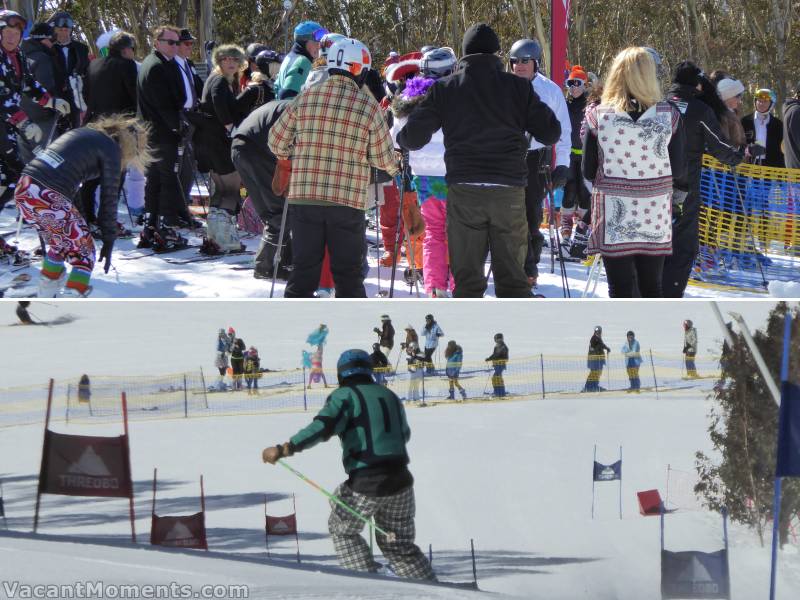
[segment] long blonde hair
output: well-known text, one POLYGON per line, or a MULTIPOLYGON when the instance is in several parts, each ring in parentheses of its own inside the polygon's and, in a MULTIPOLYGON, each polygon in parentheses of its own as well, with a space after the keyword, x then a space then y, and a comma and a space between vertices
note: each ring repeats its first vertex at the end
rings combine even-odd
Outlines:
POLYGON ((124 114, 113 114, 99 118, 86 125, 87 127, 103 133, 113 139, 119 146, 121 153, 121 165, 123 170, 132 165, 141 170, 145 169, 147 165, 153 162, 154 158, 148 145, 148 127, 144 122, 124 114))
POLYGON ((624 112, 638 110, 646 110, 662 99, 662 94, 656 73, 656 66, 652 56, 644 47, 628 47, 620 52, 615 58, 605 82, 602 95, 602 104, 624 112), (635 99, 638 105, 634 104, 630 99, 635 99))

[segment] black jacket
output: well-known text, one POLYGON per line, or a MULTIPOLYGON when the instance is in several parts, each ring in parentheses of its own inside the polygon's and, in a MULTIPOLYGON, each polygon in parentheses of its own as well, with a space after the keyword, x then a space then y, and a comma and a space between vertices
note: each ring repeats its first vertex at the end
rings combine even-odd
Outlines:
POLYGON ((445 148, 446 180, 448 184, 465 183, 490 183, 523 187, 527 184, 526 152, 530 144, 525 134, 529 133, 545 145, 554 144, 560 137, 561 127, 553 111, 542 102, 534 91, 529 81, 503 71, 503 64, 496 55, 477 54, 463 57, 457 72, 436 82, 430 89, 425 98, 410 115, 407 124, 398 134, 397 141, 401 147, 413 150, 419 149, 429 142, 433 133, 439 129, 443 129, 445 148))
POLYGON ((786 167, 795 169, 800 168, 800 99, 795 98, 785 101, 783 110, 784 124, 783 149, 786 167))
MULTIPOLYGON (((45 46, 39 40, 24 40, 21 45, 27 64, 28 69, 35 80, 52 96, 58 96, 57 81, 57 68, 53 51, 45 46)), ((33 101, 30 97, 23 95, 21 104, 22 108, 35 123, 50 123, 55 113, 51 110, 43 107, 37 102, 33 101)), ((45 131, 44 136, 49 132, 45 131)))
POLYGON ((87 45, 79 41, 73 40, 67 46, 66 60, 65 58, 64 47, 58 44, 53 44, 53 51, 56 68, 56 74, 58 89, 58 96, 65 99, 72 101, 72 91, 69 81, 69 76, 74 74, 82 78, 87 72, 89 64, 89 49, 87 45))
POLYGON ((245 118, 232 132, 232 148, 246 148, 262 153, 272 167, 277 163, 277 159, 268 147, 268 140, 270 129, 283 113, 292 100, 274 100, 256 109, 245 118))
POLYGON ((701 100, 697 98, 695 88, 689 85, 675 84, 668 90, 667 98, 681 113, 686 142, 687 178, 690 190, 699 194, 702 155, 707 152, 723 163, 734 166, 740 163, 744 156, 744 149, 735 146, 723 135, 719 122, 711 108, 701 100))
POLYGON ((234 127, 241 123, 247 113, 243 110, 229 84, 221 74, 213 73, 206 79, 199 108, 202 113, 213 117, 206 121, 195 144, 198 155, 207 162, 215 172, 222 174, 231 173, 234 169, 231 159, 231 140, 225 126, 232 123, 234 127))
POLYGON ((374 327, 374 331, 380 336, 379 342, 380 346, 389 348, 391 350, 393 347, 395 334, 395 330, 390 320, 386 321, 383 321, 380 329, 374 327))
POLYGON ((155 50, 142 63, 138 74, 137 83, 138 115, 151 125, 150 142, 156 144, 178 144, 185 131, 183 108, 185 101, 185 92, 178 65, 172 60, 168 60, 155 50))
POLYGON ((584 119, 584 115, 587 102, 587 94, 585 93, 577 98, 570 96, 567 99, 567 104, 571 125, 571 147, 575 149, 582 149, 582 143, 580 133, 582 124, 584 119))
POLYGON ((596 355, 602 355, 606 352, 610 352, 611 350, 603 341, 601 335, 593 334, 590 340, 589 344, 589 348, 588 352, 589 356, 596 355))
POLYGON ((485 359, 485 361, 498 361, 499 364, 505 364, 509 357, 509 350, 507 346, 504 341, 496 342, 493 352, 490 356, 485 359))
POLYGON ((137 110, 137 67, 134 60, 125 58, 117 51, 111 51, 107 57, 99 58, 90 63, 84 82, 84 96, 88 109, 86 117, 87 122, 95 117, 117 113, 127 113, 134 115, 137 110))
POLYGON ((385 367, 389 366, 388 360, 386 356, 383 352, 379 350, 374 350, 370 357, 370 361, 373 368, 378 367, 385 367))
POLYGON ((102 232, 104 241, 114 240, 117 232, 116 220, 119 195, 121 168, 121 154, 117 143, 105 134, 89 128, 80 128, 69 131, 52 142, 23 169, 22 174, 28 175, 42 185, 58 192, 67 198, 73 199, 82 183, 92 179, 100 178, 100 207, 97 218, 97 222, 102 232))
MULTIPOLYGON (((773 115, 770 115, 770 119, 767 124, 766 151, 764 158, 757 163, 766 166, 784 168, 785 164, 784 156, 781 147, 783 140, 783 122, 773 115)), ((755 142, 755 123, 754 125, 755 112, 742 118, 741 120, 747 142, 750 144, 755 142)))

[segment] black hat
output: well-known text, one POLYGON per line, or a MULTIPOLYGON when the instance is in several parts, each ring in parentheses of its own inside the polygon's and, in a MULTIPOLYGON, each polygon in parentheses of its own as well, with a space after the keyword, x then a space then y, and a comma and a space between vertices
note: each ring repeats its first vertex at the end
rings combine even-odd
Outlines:
POLYGON ((46 22, 38 22, 33 25, 30 31, 30 39, 39 40, 52 38, 54 34, 52 25, 46 22))
POLYGON ((626 335, 628 337, 635 337, 635 333, 631 330, 629 330, 626 335))
POLYGON ((183 42, 186 41, 193 41, 197 39, 193 36, 188 28, 180 29, 179 37, 179 41, 183 42))
POLYGON ((500 44, 498 36, 492 28, 486 23, 479 23, 470 27, 464 34, 462 44, 463 55, 478 54, 494 54, 500 50, 500 44))
POLYGON ((703 75, 703 72, 700 68, 690 61, 685 61, 680 63, 677 67, 673 78, 673 82, 678 84, 687 85, 694 87, 700 83, 700 79, 703 75))
POLYGON ((425 320, 434 320, 434 318, 432 314, 428 314, 425 316, 425 320))
POLYGON ((494 336, 494 340, 502 340, 503 338, 503 334, 501 333, 496 333, 494 336))

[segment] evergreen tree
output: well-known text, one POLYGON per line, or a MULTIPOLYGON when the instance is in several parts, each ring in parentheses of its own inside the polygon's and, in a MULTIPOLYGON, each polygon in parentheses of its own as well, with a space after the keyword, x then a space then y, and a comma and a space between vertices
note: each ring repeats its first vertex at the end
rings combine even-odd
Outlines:
MULTIPOLYGON (((756 529, 763 545, 765 531, 772 518, 774 476, 776 465, 777 428, 778 408, 773 400, 742 335, 737 333, 729 326, 733 340, 733 348, 723 341, 721 364, 721 377, 715 386, 711 398, 714 402, 709 414, 710 420, 708 431, 718 456, 710 457, 701 452, 696 453, 696 466, 700 480, 694 489, 708 508, 717 511, 726 506, 732 520, 746 524, 756 529)), ((770 313, 766 329, 754 332, 753 337, 773 378, 779 385, 783 348, 784 317, 789 308, 785 302, 781 302, 770 313)), ((779 529, 781 547, 788 541, 790 519, 800 511, 800 479, 784 479, 779 529)), ((800 315, 795 310, 790 357, 789 381, 800 382, 800 315)))

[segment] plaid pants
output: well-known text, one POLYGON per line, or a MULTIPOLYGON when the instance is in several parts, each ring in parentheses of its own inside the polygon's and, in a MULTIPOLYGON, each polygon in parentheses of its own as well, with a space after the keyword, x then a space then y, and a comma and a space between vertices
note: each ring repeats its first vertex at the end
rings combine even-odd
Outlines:
MULTIPOLYGON (((376 532, 376 541, 383 554, 389 561, 394 572, 401 577, 415 579, 436 580, 435 575, 427 558, 415 543, 415 504, 413 487, 409 487, 391 496, 371 497, 354 492, 345 482, 339 485, 334 493, 345 503, 366 517, 374 517, 377 526, 395 535, 394 541, 389 542, 383 534, 376 532)), ((380 565, 376 563, 367 543, 360 534, 365 523, 331 500, 332 510, 328 524, 336 552, 343 567, 353 570, 375 572, 379 571, 380 565)))

